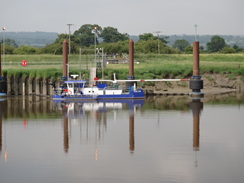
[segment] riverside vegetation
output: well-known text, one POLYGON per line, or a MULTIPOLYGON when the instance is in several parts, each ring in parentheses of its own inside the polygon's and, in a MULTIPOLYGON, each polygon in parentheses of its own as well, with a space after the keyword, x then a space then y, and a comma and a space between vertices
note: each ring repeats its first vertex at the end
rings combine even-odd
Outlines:
MULTIPOLYGON (((134 59, 135 63, 134 67, 135 71, 135 77, 141 79, 150 78, 169 78, 188 77, 192 75, 192 54, 136 54, 134 59)), ((5 58, 2 58, 3 76, 8 77, 14 76, 25 77, 49 78, 58 79, 62 77, 62 55, 5 55, 5 58), (27 67, 21 66, 21 61, 25 59, 28 63, 27 67)), ((234 77, 238 75, 244 77, 244 53, 240 54, 200 54, 200 70, 201 74, 208 73, 215 74, 229 74, 230 77, 234 77)), ((82 73, 84 79, 88 79, 88 70, 84 67, 84 63, 90 62, 86 59, 87 55, 83 55, 80 60, 79 55, 69 55, 69 74, 78 74, 82 73)), ((128 72, 128 64, 108 64, 104 70, 104 77, 108 79, 114 73, 116 73, 117 79, 126 79, 128 72)), ((102 76, 101 70, 98 70, 98 78, 102 76)))
MULTIPOLYGON (((209 87, 216 87, 237 89, 244 86, 244 54, 215 54, 200 54, 200 73, 203 77, 204 83, 204 88, 209 87)), ((135 54, 134 74, 136 79, 149 79, 172 78, 191 78, 192 74, 192 54, 135 54)), ((5 77, 33 78, 38 79, 48 79, 54 81, 60 81, 62 76, 62 55, 7 55, 1 60, 5 60, 2 64, 4 78, 5 77), (21 66, 21 60, 26 60, 29 64, 25 67, 21 66)), ((177 88, 181 92, 185 89, 189 90, 188 82, 139 82, 138 85, 147 90, 156 93, 155 91, 159 91, 160 93, 167 92, 175 93, 177 88)), ((85 65, 89 63, 89 59, 94 62, 94 55, 90 55, 90 58, 86 55, 81 56, 77 55, 69 55, 69 75, 74 74, 78 74, 82 79, 89 80, 89 71, 85 65)), ((128 64, 126 63, 112 64, 107 64, 105 69, 97 69, 97 77, 102 79, 102 72, 103 70, 104 79, 111 79, 113 73, 116 73, 116 79, 126 79, 128 75, 128 64)))

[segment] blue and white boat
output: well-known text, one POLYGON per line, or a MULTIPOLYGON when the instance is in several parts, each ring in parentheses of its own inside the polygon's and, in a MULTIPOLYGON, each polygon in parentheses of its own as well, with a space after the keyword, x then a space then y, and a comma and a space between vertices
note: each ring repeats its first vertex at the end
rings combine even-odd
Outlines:
POLYGON ((65 81, 63 85, 58 89, 54 90, 53 100, 59 100, 64 101, 62 100, 71 101, 80 100, 84 101, 95 100, 117 100, 124 99, 122 100, 129 99, 144 99, 144 93, 142 89, 136 87, 136 82, 154 81, 155 82, 162 81, 160 82, 171 81, 188 81, 188 79, 148 79, 126 80, 117 80, 114 73, 114 80, 103 80, 95 78, 94 79, 94 80, 96 84, 90 85, 88 85, 87 81, 83 80, 69 80, 65 81), (124 88, 124 86, 122 85, 118 85, 119 81, 124 83, 129 82, 133 85, 128 88, 124 88), (108 82, 112 83, 112 86, 111 86, 103 82, 108 82))
POLYGON ((139 89, 135 87, 137 86, 132 86, 128 89, 124 89, 122 86, 118 86, 117 81, 116 79, 116 82, 112 80, 97 80, 100 81, 111 81, 113 82, 113 86, 108 86, 110 85, 104 83, 100 84, 100 83, 90 86, 88 85, 87 87, 87 82, 84 80, 67 80, 69 81, 65 81, 63 85, 59 88, 54 90, 54 95, 52 96, 53 100, 64 100, 68 101, 81 100, 85 101, 86 100, 108 100, 113 99, 111 100, 118 99, 143 99, 144 97, 144 93, 142 89, 139 89))

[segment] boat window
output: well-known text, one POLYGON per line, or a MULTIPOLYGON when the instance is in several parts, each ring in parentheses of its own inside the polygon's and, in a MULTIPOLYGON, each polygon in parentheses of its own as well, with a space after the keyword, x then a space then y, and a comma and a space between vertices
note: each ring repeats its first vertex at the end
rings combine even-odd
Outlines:
POLYGON ((79 88, 83 88, 84 83, 80 83, 76 86, 79 88))
POLYGON ((72 86, 71 82, 70 84, 69 82, 68 87, 71 88, 72 86))

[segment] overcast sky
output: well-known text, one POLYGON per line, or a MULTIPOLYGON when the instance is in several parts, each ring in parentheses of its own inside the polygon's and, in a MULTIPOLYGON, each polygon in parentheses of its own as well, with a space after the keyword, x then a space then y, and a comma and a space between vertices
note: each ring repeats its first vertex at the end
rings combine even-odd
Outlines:
POLYGON ((42 31, 49 32, 68 33, 68 28, 67 24, 75 24, 71 28, 72 32, 78 29, 85 24, 98 24, 103 28, 109 26, 117 28, 120 33, 127 33, 130 35, 137 35, 145 33, 152 33, 156 31, 161 31, 163 35, 184 34, 195 34, 194 24, 198 24, 197 34, 202 35, 210 34, 211 35, 244 35, 244 25, 243 21, 244 15, 244 0, 1 0, 0 11, 0 27, 6 26, 6 31, 32 31, 42 31))

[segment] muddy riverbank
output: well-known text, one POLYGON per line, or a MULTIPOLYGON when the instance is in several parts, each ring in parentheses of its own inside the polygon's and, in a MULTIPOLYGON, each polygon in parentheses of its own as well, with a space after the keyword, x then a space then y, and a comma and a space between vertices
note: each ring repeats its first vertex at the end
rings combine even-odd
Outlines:
MULTIPOLYGON (((244 91, 244 83, 243 76, 238 76, 234 78, 230 78, 230 76, 226 74, 204 74, 201 79, 202 79, 204 83, 204 87, 201 91, 206 95, 211 94, 226 93, 233 92, 235 91, 239 93, 243 93, 244 91)), ((188 95, 191 90, 189 87, 189 83, 188 81, 184 81, 182 82, 157 82, 153 85, 155 86, 150 86, 146 85, 142 86, 146 94, 165 95, 188 95)))

